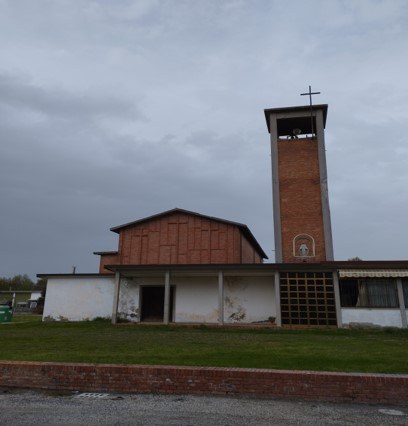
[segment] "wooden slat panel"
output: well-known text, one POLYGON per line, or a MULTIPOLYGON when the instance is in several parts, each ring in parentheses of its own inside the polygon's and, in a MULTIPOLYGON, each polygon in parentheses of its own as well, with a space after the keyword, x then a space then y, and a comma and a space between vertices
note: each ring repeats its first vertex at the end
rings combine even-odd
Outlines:
POLYGON ((123 264, 192 264, 215 263, 240 263, 243 258, 245 263, 259 261, 259 256, 248 255, 249 252, 254 253, 253 247, 248 243, 248 247, 245 246, 246 254, 241 254, 241 241, 242 235, 239 228, 235 226, 187 214, 172 214, 167 217, 163 217, 139 224, 122 230, 119 237, 119 254, 115 262, 123 264))

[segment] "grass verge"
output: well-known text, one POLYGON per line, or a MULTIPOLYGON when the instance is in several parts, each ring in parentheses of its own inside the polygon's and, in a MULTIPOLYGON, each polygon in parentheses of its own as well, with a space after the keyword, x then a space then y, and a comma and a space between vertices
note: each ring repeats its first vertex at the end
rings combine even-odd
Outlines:
POLYGON ((408 331, 395 329, 379 330, 263 330, 172 326, 112 326, 108 321, 100 321, 73 323, 40 323, 34 317, 32 320, 8 325, 0 325, 0 360, 11 360, 106 363, 214 366, 356 372, 397 373, 408 373, 408 331))

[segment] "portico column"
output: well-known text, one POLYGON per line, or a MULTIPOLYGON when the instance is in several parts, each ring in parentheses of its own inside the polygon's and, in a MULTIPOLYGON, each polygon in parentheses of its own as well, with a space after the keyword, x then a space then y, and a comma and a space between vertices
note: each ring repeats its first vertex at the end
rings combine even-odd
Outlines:
POLYGON ((164 303, 164 314, 163 323, 166 325, 170 324, 169 323, 170 303, 170 271, 166 271, 165 274, 165 282, 164 303))
POLYGON ((397 285, 399 304, 401 316, 401 320, 402 326, 403 328, 407 328, 407 319, 405 302, 404 297, 402 284, 402 280, 401 278, 397 278, 397 285))
POLYGON ((337 271, 333 272, 333 282, 335 301, 336 315, 338 329, 342 327, 342 321, 341 304, 340 299, 339 280, 339 276, 337 271))
POLYGON ((218 324, 223 326, 224 322, 224 282, 223 271, 219 271, 218 274, 218 324))
POLYGON ((276 326, 280 327, 282 326, 281 315, 280 291, 280 276, 278 271, 275 271, 274 278, 275 301, 276 315, 275 322, 276 326))
POLYGON ((112 324, 116 324, 117 322, 117 314, 119 298, 120 288, 120 274, 119 272, 115 272, 114 285, 114 295, 113 299, 112 318, 112 324))

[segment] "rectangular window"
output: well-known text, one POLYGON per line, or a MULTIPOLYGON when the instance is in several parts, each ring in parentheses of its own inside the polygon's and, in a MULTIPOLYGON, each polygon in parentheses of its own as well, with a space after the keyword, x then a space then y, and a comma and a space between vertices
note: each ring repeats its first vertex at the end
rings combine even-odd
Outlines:
POLYGON ((399 306, 398 301, 398 297, 396 281, 395 279, 371 278, 363 278, 359 279, 348 279, 340 280, 341 307, 383 308, 395 308, 399 306))

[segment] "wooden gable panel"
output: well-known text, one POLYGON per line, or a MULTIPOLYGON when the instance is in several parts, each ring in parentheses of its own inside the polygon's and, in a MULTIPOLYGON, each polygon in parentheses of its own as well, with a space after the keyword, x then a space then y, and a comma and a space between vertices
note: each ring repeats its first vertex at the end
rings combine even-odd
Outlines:
POLYGON ((244 237, 238 226, 184 213, 175 213, 152 219, 146 222, 138 223, 124 228, 120 231, 119 248, 119 261, 123 264, 188 264, 255 263, 261 262, 261 258, 254 248, 244 237))

